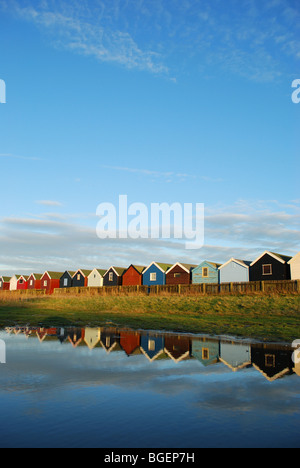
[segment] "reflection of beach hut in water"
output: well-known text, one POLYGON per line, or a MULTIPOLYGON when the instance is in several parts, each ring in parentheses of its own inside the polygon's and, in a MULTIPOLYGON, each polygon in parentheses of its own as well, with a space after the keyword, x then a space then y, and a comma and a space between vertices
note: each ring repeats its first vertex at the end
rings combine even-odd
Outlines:
POLYGON ((84 340, 89 349, 91 349, 95 348, 100 341, 100 328, 91 328, 87 327, 86 329, 85 327, 85 333, 84 340))
POLYGON ((36 330, 36 334, 40 342, 43 342, 45 339, 47 335, 47 329, 43 328, 39 328, 36 330))
POLYGON ((185 336, 167 335, 165 337, 164 352, 175 362, 179 362, 190 357, 190 338, 185 336))
POLYGON ((191 345, 191 353, 193 357, 199 361, 202 365, 207 366, 217 363, 219 359, 220 350, 219 347, 219 340, 215 340, 206 338, 201 338, 199 339, 193 339, 191 345))
POLYGON ((58 340, 62 343, 67 339, 68 335, 68 333, 66 329, 61 327, 57 329, 57 336, 58 340))
POLYGON ((119 341, 119 336, 118 331, 115 327, 111 327, 109 328, 101 328, 100 333, 100 343, 107 353, 111 353, 109 352, 114 351, 120 350, 119 341))
POLYGON ((53 339, 53 337, 57 338, 57 328, 55 327, 51 327, 53 328, 48 328, 47 331, 47 335, 48 337, 52 337, 53 339))
POLYGON ((270 345, 262 345, 259 344, 255 345, 251 345, 251 362, 254 368, 260 372, 268 381, 273 381, 292 373, 293 366, 292 357, 293 351, 282 346, 270 345))
POLYGON ((162 335, 154 334, 149 333, 141 336, 141 341, 140 348, 142 352, 149 360, 151 362, 158 358, 158 357, 164 353, 164 338, 162 335))
POLYGON ((84 339, 85 333, 85 329, 83 328, 74 328, 69 330, 68 330, 67 334, 68 338, 68 340, 72 345, 75 349, 84 339))
POLYGON ((35 331, 36 330, 30 327, 26 327, 25 332, 24 330, 24 334, 27 340, 35 331))
POLYGON ((220 347, 220 361, 234 371, 237 371, 246 367, 251 366, 251 346, 248 344, 239 343, 235 342, 222 342, 221 340, 220 347))
POLYGON ((293 359, 292 359, 294 364, 293 371, 294 372, 299 376, 300 376, 300 348, 296 349, 293 349, 293 356, 292 354, 293 359))
POLYGON ((125 331, 120 333, 120 345, 127 355, 129 356, 133 354, 137 354, 137 351, 139 351, 140 343, 140 334, 136 332, 132 331, 125 332, 125 331))

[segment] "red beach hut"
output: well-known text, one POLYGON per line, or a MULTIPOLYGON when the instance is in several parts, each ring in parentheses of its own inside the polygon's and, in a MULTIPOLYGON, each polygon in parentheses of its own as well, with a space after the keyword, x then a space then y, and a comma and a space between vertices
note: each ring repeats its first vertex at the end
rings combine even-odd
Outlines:
POLYGON ((142 285, 143 274, 142 276, 142 274, 146 267, 144 266, 130 265, 130 266, 124 273, 122 277, 122 284, 123 286, 142 285))
POLYGON ((46 291, 47 294, 52 294, 54 290, 60 288, 60 279, 63 274, 62 272, 53 272, 47 271, 42 275, 41 280, 41 289, 46 291))
POLYGON ((41 288, 41 280, 42 276, 41 274, 37 274, 33 273, 27 278, 28 289, 33 290, 33 289, 40 290, 41 288))
POLYGON ((1 290, 5 291, 10 289, 10 282, 11 278, 9 277, 1 276, 0 279, 0 290, 1 290))
POLYGON ((25 276, 20 276, 17 281, 17 290, 27 290, 27 281, 25 276))

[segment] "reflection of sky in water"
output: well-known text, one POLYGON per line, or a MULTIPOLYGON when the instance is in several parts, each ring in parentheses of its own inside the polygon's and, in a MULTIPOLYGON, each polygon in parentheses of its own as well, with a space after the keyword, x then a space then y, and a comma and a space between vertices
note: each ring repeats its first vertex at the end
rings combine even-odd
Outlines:
POLYGON ((300 378, 295 374, 270 382, 253 367, 233 372, 221 362, 205 367, 198 360, 188 360, 176 363, 169 359, 150 362, 142 355, 128 356, 122 351, 108 353, 102 348, 89 349, 85 346, 74 348, 69 344, 52 341, 39 342, 36 338, 27 338, 23 335, 9 335, 0 332, 0 339, 6 340, 7 364, 0 366, 0 407, 1 413, 0 446, 91 446, 114 447, 184 447, 219 446, 281 446, 300 447, 300 378))

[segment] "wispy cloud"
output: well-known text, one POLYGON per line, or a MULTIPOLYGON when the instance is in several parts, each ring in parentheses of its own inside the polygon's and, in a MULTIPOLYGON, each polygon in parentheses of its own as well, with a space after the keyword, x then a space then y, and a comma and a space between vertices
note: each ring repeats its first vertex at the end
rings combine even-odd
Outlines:
POLYGON ((220 206, 208 207, 206 210, 206 226, 205 231, 207 239, 220 243, 224 246, 229 246, 230 248, 234 245, 241 248, 259 250, 272 250, 281 253, 292 254, 300 250, 300 207, 299 203, 282 204, 276 200, 268 201, 255 201, 240 200, 231 206, 220 206))
POLYGON ((119 166, 107 166, 103 166, 103 168, 115 171, 120 171, 152 177, 154 179, 159 179, 164 178, 167 182, 171 182, 175 179, 178 181, 184 181, 198 178, 204 181, 209 182, 222 182, 224 179, 205 176, 200 176, 189 174, 184 172, 162 171, 157 171, 146 169, 125 167, 119 166))
POLYGON ((117 0, 96 0, 92 2, 64 1, 56 2, 52 0, 37 2, 30 0, 25 4, 18 0, 0 0, 0 9, 13 14, 18 18, 36 25, 49 39, 54 46, 92 57, 100 61, 120 64, 130 69, 140 69, 156 74, 162 74, 176 81, 175 76, 192 64, 207 77, 217 69, 241 76, 250 80, 267 82, 275 80, 286 73, 290 73, 289 60, 297 62, 300 58, 300 13, 296 2, 284 0, 247 1, 229 0, 223 4, 216 0, 173 0, 169 2, 162 0, 140 0, 136 2, 121 2, 117 0))
POLYGON ((49 36, 51 41, 55 46, 93 57, 100 61, 118 63, 130 69, 136 68, 154 73, 167 73, 167 68, 162 62, 160 53, 145 47, 140 47, 128 31, 119 28, 116 19, 117 11, 108 11, 105 2, 95 2, 92 9, 76 1, 71 3, 60 2, 59 6, 53 2, 43 2, 39 4, 29 2, 27 7, 14 0, 2 0, 0 6, 7 11, 9 11, 22 20, 33 23, 49 36))
POLYGON ((291 60, 295 63, 299 60, 300 40, 300 12, 296 3, 283 0, 268 0, 261 2, 250 0, 243 2, 236 0, 230 0, 223 5, 218 1, 205 0, 196 3, 191 0, 185 0, 182 4, 182 15, 178 17, 176 28, 177 41, 173 44, 173 36, 169 42, 170 49, 177 55, 181 52, 198 59, 200 69, 209 76, 209 70, 215 70, 216 66, 221 70, 258 82, 268 82, 273 81, 290 71, 291 60), (176 52, 171 46, 176 46, 176 52))
POLYGON ((37 204, 49 207, 61 207, 62 205, 63 204, 57 201, 49 200, 40 200, 35 202, 37 203, 37 204))
POLYGON ((178 173, 171 171, 166 172, 162 171, 157 171, 146 169, 135 168, 116 166, 101 166, 104 168, 115 171, 120 171, 148 176, 155 178, 163 178, 169 180, 176 178, 180 179, 195 178, 195 176, 184 173, 178 173))
POLYGON ((15 159, 30 161, 42 161, 42 159, 41 158, 33 157, 29 157, 17 155, 9 153, 0 153, 0 158, 15 159))

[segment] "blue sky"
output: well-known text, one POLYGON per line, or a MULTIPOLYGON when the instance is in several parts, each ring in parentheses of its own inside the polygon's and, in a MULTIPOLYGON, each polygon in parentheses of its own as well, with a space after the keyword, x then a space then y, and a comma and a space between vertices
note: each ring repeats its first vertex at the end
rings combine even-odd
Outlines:
POLYGON ((153 260, 170 262, 183 261, 199 262, 206 259, 222 262, 233 256, 253 260, 265 249, 293 255, 299 251, 300 196, 299 191, 299 137, 300 105, 292 102, 292 81, 300 77, 300 6, 296 0, 235 1, 205 0, 164 0, 43 1, 0 0, 0 78, 6 82, 7 102, 0 105, 0 148, 2 204, 0 214, 0 271, 9 274, 56 269, 125 266, 131 263, 148 264, 153 260), (103 202, 117 203, 121 194, 127 194, 129 203, 140 202, 149 205, 156 202, 205 203, 205 245, 200 251, 186 251, 182 243, 163 240, 99 240, 96 235, 96 207, 103 202))

